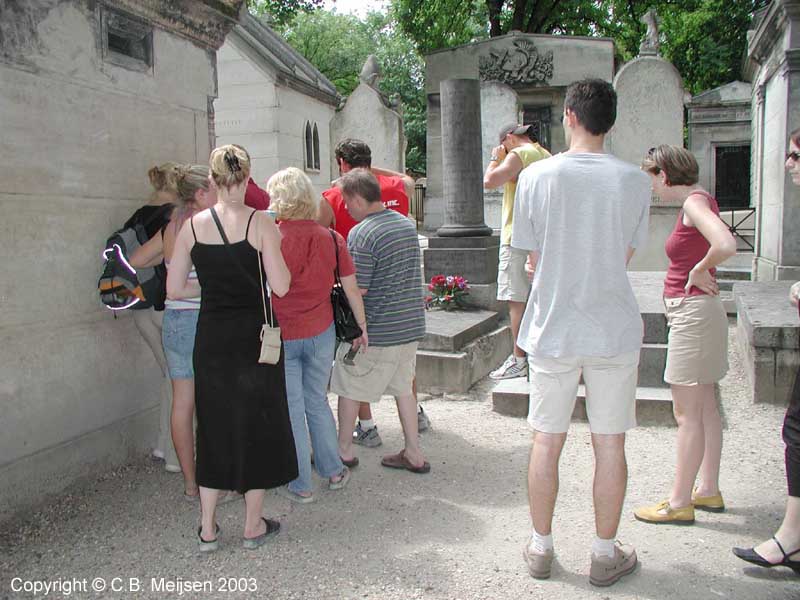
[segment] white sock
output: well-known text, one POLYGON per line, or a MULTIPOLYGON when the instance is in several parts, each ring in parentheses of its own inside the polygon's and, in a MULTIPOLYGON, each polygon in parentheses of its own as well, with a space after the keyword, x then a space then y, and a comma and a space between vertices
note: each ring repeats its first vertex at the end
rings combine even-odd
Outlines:
POLYGON ((374 427, 375 427, 375 423, 373 419, 370 419, 366 420, 360 420, 360 425, 361 423, 362 430, 366 431, 374 427))
POLYGON ((615 539, 603 539, 596 536, 592 546, 592 553, 598 557, 603 556, 613 558, 614 556, 615 539))
POLYGON ((521 365, 527 362, 527 357, 525 356, 520 357, 515 355, 514 354, 517 365, 521 365))
POLYGON ((544 535, 537 533, 535 529, 532 529, 531 539, 529 545, 530 550, 535 552, 541 554, 549 550, 553 550, 553 541, 552 534, 544 535))

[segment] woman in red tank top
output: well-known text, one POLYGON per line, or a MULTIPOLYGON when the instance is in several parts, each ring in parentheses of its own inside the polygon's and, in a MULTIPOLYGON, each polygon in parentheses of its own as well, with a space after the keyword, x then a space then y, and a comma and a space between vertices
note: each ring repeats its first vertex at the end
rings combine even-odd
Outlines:
POLYGON ((664 379, 671 387, 674 415, 678 424, 676 475, 669 498, 655 505, 635 509, 637 520, 653 523, 690 524, 694 522, 695 508, 719 512, 724 511, 724 504, 718 485, 722 440, 722 426, 715 393, 715 385, 727 373, 727 316, 719 296, 719 287, 715 278, 715 267, 736 253, 736 243, 727 226, 719 217, 719 210, 715 199, 698 184, 698 166, 693 154, 681 147, 663 145, 650 150, 641 167, 651 176, 653 191, 665 202, 683 202, 675 227, 666 242, 665 249, 670 261, 664 287, 664 299, 669 332, 666 365, 664 379))
MULTIPOLYGON (((785 462, 788 487, 788 496, 784 518, 780 527, 773 537, 753 548, 734 548, 733 553, 744 561, 764 567, 784 566, 793 569, 796 573, 800 573, 800 369, 795 380, 784 422, 782 434, 786 445, 785 462)), ((786 156, 785 167, 795 185, 800 187, 800 129, 796 129, 790 135, 789 151, 786 156)), ((800 302, 800 282, 796 282, 790 289, 789 300, 797 307, 800 302)))

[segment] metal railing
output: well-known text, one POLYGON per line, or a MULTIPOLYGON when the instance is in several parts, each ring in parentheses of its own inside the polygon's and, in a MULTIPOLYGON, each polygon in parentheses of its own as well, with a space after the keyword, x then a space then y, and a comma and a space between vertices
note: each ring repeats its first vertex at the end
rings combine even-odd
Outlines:
POLYGON ((754 238, 755 234, 755 219, 753 219, 753 227, 744 226, 747 221, 756 214, 756 208, 744 208, 726 207, 724 208, 720 207, 720 216, 724 221, 729 212, 731 221, 726 222, 730 231, 734 236, 737 241, 737 248, 739 245, 739 239, 750 251, 754 251, 754 245, 750 240, 754 238))
POLYGON ((426 186, 418 182, 415 186, 413 195, 411 199, 410 212, 413 216, 416 222, 417 229, 420 229, 424 223, 424 203, 426 191, 426 186))

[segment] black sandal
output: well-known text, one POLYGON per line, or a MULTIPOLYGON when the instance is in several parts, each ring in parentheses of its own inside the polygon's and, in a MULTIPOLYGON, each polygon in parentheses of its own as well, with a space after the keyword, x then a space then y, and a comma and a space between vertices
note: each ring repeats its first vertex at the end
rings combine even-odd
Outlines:
POLYGON ((783 559, 778 563, 772 563, 768 561, 756 552, 754 548, 733 548, 733 554, 744 561, 766 568, 782 566, 792 569, 795 573, 800 574, 800 561, 796 560, 791 560, 790 557, 800 553, 800 548, 788 554, 774 535, 772 539, 775 543, 783 555, 783 559))

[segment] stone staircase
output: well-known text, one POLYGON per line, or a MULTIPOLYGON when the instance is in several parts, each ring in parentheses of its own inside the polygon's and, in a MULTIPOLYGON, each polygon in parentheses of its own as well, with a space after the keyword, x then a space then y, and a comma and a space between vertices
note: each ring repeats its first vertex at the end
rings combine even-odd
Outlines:
POLYGON ((720 296, 729 315, 736 315, 736 304, 733 295, 733 288, 734 284, 744 281, 750 281, 752 278, 752 261, 753 253, 740 251, 739 253, 718 267, 716 276, 720 289, 720 296))
MULTIPOLYGON (((662 381, 666 358, 667 329, 662 300, 663 272, 629 272, 629 276, 638 301, 644 324, 645 335, 639 363, 639 384, 636 397, 637 421, 642 425, 675 425, 669 387, 662 381)), ((526 417, 528 409, 528 383, 523 377, 498 382, 492 393, 493 410, 499 413, 519 417, 526 417)), ((573 419, 582 420, 586 419, 584 386, 580 385, 573 419)))

